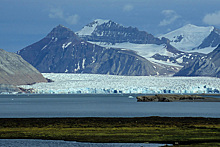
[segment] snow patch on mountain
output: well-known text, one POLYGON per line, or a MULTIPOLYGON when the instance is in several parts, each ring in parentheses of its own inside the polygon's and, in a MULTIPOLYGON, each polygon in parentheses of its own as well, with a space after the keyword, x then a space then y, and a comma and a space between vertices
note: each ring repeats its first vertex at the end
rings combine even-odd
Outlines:
POLYGON ((154 63, 164 64, 172 66, 181 66, 174 63, 172 63, 168 61, 167 62, 155 60, 156 59, 152 58, 153 55, 158 54, 171 57, 174 57, 174 54, 168 51, 167 52, 166 45, 164 44, 160 45, 152 44, 138 44, 126 42, 124 43, 117 43, 113 44, 102 42, 97 42, 87 41, 89 42, 93 44, 94 44, 107 48, 119 48, 123 50, 132 50, 136 52, 139 55, 154 63))
POLYGON ((162 67, 170 66, 175 67, 179 69, 183 67, 183 66, 180 65, 175 63, 170 62, 169 59, 166 61, 161 60, 157 60, 153 58, 147 58, 149 61, 153 63, 162 67))
POLYGON ((98 25, 101 25, 105 23, 108 23, 110 20, 97 19, 95 20, 91 23, 82 28, 80 31, 76 32, 77 35, 82 36, 91 35, 94 31, 98 25))
POLYGON ((72 45, 72 42, 68 42, 70 43, 64 44, 62 46, 63 50, 69 46, 71 43, 72 45))
MULTIPOLYGON (((213 26, 207 27, 201 27, 190 24, 188 24, 183 27, 166 34, 159 37, 160 38, 164 37, 167 38, 171 41, 171 45, 172 45, 178 49, 182 51, 190 51, 195 48, 199 46, 203 41, 214 29, 214 27, 213 26)), ((198 51, 197 49, 196 51, 198 51)))
POLYGON ((118 48, 132 50, 138 53, 138 55, 139 55, 145 58, 149 58, 153 56, 154 54, 158 53, 162 55, 172 56, 172 53, 167 51, 165 45, 148 44, 136 44, 127 42, 123 43, 109 44, 110 43, 101 42, 97 42, 87 41, 89 42, 93 44, 94 44, 107 48, 118 48))

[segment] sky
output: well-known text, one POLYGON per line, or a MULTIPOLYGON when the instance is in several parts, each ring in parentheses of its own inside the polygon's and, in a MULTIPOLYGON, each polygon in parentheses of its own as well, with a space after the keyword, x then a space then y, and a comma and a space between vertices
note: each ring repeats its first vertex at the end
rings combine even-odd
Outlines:
POLYGON ((15 52, 38 41, 44 37, 55 27, 60 24, 61 24, 69 28, 75 32, 80 30, 84 26, 96 19, 104 19, 111 20, 127 27, 129 26, 136 27, 140 30, 146 31, 156 36, 163 34, 181 27, 187 24, 193 24, 199 26, 214 26, 220 29, 220 0, 0 0, 0 48, 1 48, 9 52, 15 52))

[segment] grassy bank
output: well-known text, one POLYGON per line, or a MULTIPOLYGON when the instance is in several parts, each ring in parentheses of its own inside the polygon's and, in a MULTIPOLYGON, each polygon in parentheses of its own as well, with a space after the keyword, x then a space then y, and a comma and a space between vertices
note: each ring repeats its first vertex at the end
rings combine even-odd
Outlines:
POLYGON ((144 118, 19 118, 0 118, 0 138, 4 138, 13 139, 17 138, 22 139, 42 139, 65 140, 70 140, 82 142, 118 142, 116 143, 125 142, 135 142, 164 143, 186 145, 194 144, 207 146, 207 144, 216 146, 220 145, 220 118, 182 118, 160 117, 148 117, 144 118))

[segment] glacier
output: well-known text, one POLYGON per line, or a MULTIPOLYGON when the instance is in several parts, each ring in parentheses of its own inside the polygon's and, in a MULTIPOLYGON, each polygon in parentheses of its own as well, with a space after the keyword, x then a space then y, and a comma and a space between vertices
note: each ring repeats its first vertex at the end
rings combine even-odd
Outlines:
POLYGON ((99 94, 116 94, 114 93, 121 94, 144 94, 167 93, 177 93, 181 94, 194 93, 219 93, 220 89, 220 79, 213 77, 174 77, 152 76, 122 76, 112 75, 90 74, 79 74, 57 73, 43 73, 43 76, 50 79, 54 81, 49 83, 39 83, 32 85, 25 85, 19 86, 27 89, 34 88, 34 93, 39 94, 99 94))

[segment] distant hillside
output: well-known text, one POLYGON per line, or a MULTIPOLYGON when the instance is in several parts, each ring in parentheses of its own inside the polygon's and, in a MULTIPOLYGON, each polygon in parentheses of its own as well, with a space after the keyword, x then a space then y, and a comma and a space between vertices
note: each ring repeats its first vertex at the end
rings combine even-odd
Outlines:
POLYGON ((10 53, 0 49, 0 84, 20 85, 31 84, 41 82, 47 82, 47 80, 43 77, 41 73, 31 65, 20 57, 20 56, 14 53, 10 53))

